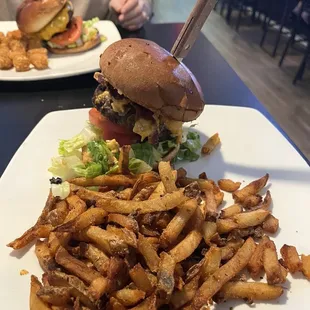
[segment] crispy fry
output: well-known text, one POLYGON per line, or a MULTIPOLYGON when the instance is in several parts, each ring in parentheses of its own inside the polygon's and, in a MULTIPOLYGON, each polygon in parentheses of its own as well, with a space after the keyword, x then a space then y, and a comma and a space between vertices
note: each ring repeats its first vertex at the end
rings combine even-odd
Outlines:
POLYGON ((207 155, 211 154, 211 153, 215 148, 215 147, 221 143, 220 138, 218 133, 216 133, 208 139, 206 143, 202 146, 201 153, 207 155))
POLYGON ((73 220, 86 211, 87 207, 85 202, 76 195, 72 195, 74 196, 69 196, 67 199, 67 201, 69 205, 69 211, 64 221, 64 223, 66 223, 73 220))
POLYGON ((252 282, 250 283, 239 281, 235 282, 229 282, 224 285, 221 289, 218 294, 220 300, 236 299, 257 300, 271 300, 276 299, 281 296, 283 292, 283 288, 278 286, 269 285, 265 283, 258 283, 252 282))
POLYGON ((200 277, 203 282, 207 280, 207 278, 213 274, 219 269, 222 257, 222 250, 219 248, 215 246, 211 246, 210 248, 205 255, 202 267, 201 268, 201 272, 200 277))
POLYGON ((229 179, 220 179, 218 182, 219 188, 224 191, 229 192, 233 192, 239 189, 241 182, 235 182, 229 179))
POLYGON ((68 305, 70 301, 70 288, 66 287, 44 286, 46 287, 41 287, 41 289, 37 292, 37 296, 46 303, 57 306, 68 306, 68 305))
POLYGON ((109 267, 109 259, 107 255, 99 249, 93 245, 82 242, 80 244, 80 255, 87 258, 92 262, 95 267, 101 274, 106 275, 109 267))
POLYGON ((68 275, 62 272, 58 271, 53 271, 48 273, 48 282, 53 286, 69 287, 71 290, 70 289, 70 294, 75 297, 80 299, 80 300, 84 305, 93 310, 96 309, 94 302, 95 302, 95 299, 89 294, 88 289, 85 285, 84 282, 75 276, 71 275, 68 275))
POLYGON ((179 291, 174 291, 174 292, 171 298, 171 304, 173 305, 174 309, 178 309, 180 308, 189 302, 193 299, 197 290, 199 286, 199 276, 196 276, 189 282, 179 291))
POLYGON ((263 226, 263 230, 269 233, 271 233, 273 234, 277 232, 279 228, 279 220, 276 218, 271 214, 270 214, 263 223, 262 228, 263 226))
POLYGON ((205 243, 209 245, 212 237, 217 231, 217 224, 214 222, 207 221, 202 224, 202 232, 205 243))
POLYGON ((268 190, 266 193, 265 197, 262 204, 258 205, 257 207, 258 207, 265 210, 269 210, 272 203, 272 199, 270 191, 268 190))
POLYGON ((187 201, 181 206, 180 206, 179 210, 176 215, 175 215, 161 235, 160 238, 160 243, 161 247, 165 248, 175 243, 176 240, 188 221, 191 217, 195 211, 197 207, 197 201, 196 199, 192 199, 187 201))
POLYGON ((52 270, 53 270, 56 268, 56 264, 54 259, 49 250, 48 243, 47 245, 47 240, 41 241, 42 240, 37 240, 35 246, 35 253, 38 259, 40 265, 42 269, 46 272, 52 270))
POLYGON ((175 283, 174 278, 174 272, 176 264, 176 262, 170 254, 163 252, 160 255, 160 259, 159 266, 157 274, 158 281, 157 284, 157 293, 160 298, 160 299, 165 301, 165 303, 168 303, 171 297, 174 287, 175 283))
POLYGON ((132 200, 135 201, 143 201, 149 199, 149 198, 154 191, 158 184, 156 183, 154 183, 142 189, 134 196, 132 200))
POLYGON ((30 305, 29 303, 30 310, 51 310, 51 308, 41 299, 37 296, 37 292, 41 289, 42 286, 38 279, 33 275, 31 275, 31 279, 30 298, 30 305))
POLYGON ((233 218, 236 223, 237 223, 239 228, 244 228, 256 226, 262 224, 267 217, 270 213, 271 212, 261 209, 259 209, 254 211, 241 213, 234 216, 233 218))
POLYGON ((285 265, 289 270, 291 273, 295 273, 302 270, 302 263, 297 252, 296 247, 287 245, 285 243, 280 250, 283 260, 284 258, 285 265))
POLYGON ((215 199, 215 196, 212 190, 206 190, 204 191, 205 195, 206 212, 206 216, 208 220, 215 220, 217 217, 217 203, 215 199))
POLYGON ((279 284, 285 282, 287 276, 282 273, 282 267, 278 261, 278 257, 275 245, 273 241, 270 240, 266 243, 263 256, 263 266, 266 273, 267 279, 268 284, 279 284))
POLYGON ((218 207, 222 204, 224 197, 224 193, 219 191, 220 192, 218 192, 214 195, 217 206, 218 207))
POLYGON ((127 188, 121 191, 116 193, 115 197, 118 199, 125 200, 130 200, 130 198, 132 195, 133 189, 131 188, 127 188))
POLYGON ((227 244, 223 247, 221 249, 221 259, 225 261, 226 260, 228 260, 233 257, 239 248, 243 245, 244 241, 244 240, 240 238, 241 239, 233 239, 227 242, 227 244))
POLYGON ((157 253, 152 244, 149 243, 147 239, 141 234, 139 234, 138 243, 138 249, 139 251, 143 256, 145 260, 147 265, 152 272, 157 272, 158 270, 160 259, 157 253))
POLYGON ((182 178, 178 179, 178 184, 179 182, 180 186, 186 186, 194 182, 197 182, 199 186, 202 191, 207 190, 214 190, 214 183, 210 180, 199 179, 189 178, 182 178))
POLYGON ((49 212, 46 217, 46 221, 54 227, 55 227, 63 223, 69 211, 68 206, 65 200, 63 200, 61 201, 56 203, 55 208, 55 209, 49 212))
POLYGON ((120 148, 120 152, 118 161, 119 173, 124 174, 128 174, 130 173, 129 168, 129 155, 131 148, 131 146, 129 145, 125 145, 120 148))
POLYGON ((241 248, 238 251, 233 258, 221 267, 204 282, 197 292, 195 296, 191 305, 193 310, 199 310, 203 305, 208 303, 209 299, 217 293, 222 287, 226 283, 239 273, 248 263, 255 250, 255 243, 252 238, 248 238, 241 248))
POLYGON ((260 273, 263 268, 263 257, 265 249, 266 246, 269 241, 269 237, 265 236, 264 236, 259 243, 256 248, 249 262, 247 267, 249 272, 250 272, 252 278, 254 278, 258 277, 260 273))
POLYGON ((151 295, 154 290, 154 288, 145 271, 139 262, 137 265, 135 265, 131 270, 130 268, 129 274, 131 279, 138 289, 142 290, 143 291, 148 295, 151 295))
POLYGON ((160 181, 160 178, 158 174, 152 171, 142 174, 140 174, 133 187, 131 195, 129 199, 131 199, 140 191, 148 185, 153 183, 156 182, 160 181))
POLYGON ((53 228, 52 226, 48 224, 49 225, 36 225, 31 228, 25 232, 22 236, 9 243, 9 244, 6 246, 11 247, 15 250, 20 249, 26 246, 38 238, 44 238, 48 237, 53 228))
POLYGON ((158 167, 161 180, 164 185, 165 189, 167 193, 172 193, 172 192, 177 190, 177 188, 175 184, 175 178, 173 174, 173 170, 171 168, 170 162, 162 162, 164 161, 160 162, 158 167))
POLYGON ((159 182, 159 183, 153 192, 148 199, 150 200, 162 197, 166 193, 165 190, 164 184, 161 182, 159 182))
POLYGON ((242 207, 238 204, 234 204, 230 206, 221 210, 220 218, 224 219, 232 217, 237 214, 241 213, 242 211, 242 207))
POLYGON ((126 243, 134 248, 137 248, 137 239, 135 233, 131 231, 126 228, 118 228, 114 226, 110 225, 108 225, 106 229, 108 230, 106 231, 113 233, 126 243))
POLYGON ((125 287, 129 280, 128 267, 123 259, 122 259, 118 257, 113 257, 113 255, 110 259, 110 263, 107 275, 107 279, 108 279, 110 283, 109 288, 109 293, 111 293, 117 290, 119 290, 125 287))
MULTIPOLYGON (((111 198, 116 197, 117 193, 118 192, 112 191, 105 192, 103 193, 94 191, 81 187, 80 186, 77 190, 76 194, 77 196, 85 201, 90 201, 94 202, 94 203, 100 199, 105 198, 111 198)), ((71 184, 71 191, 73 186, 77 186, 71 184)))
POLYGON ((244 202, 245 198, 251 195, 254 195, 258 193, 266 184, 269 178, 269 174, 267 174, 261 178, 254 181, 250 183, 246 186, 241 189, 234 192, 233 195, 235 202, 244 202))
POLYGON ((82 177, 76 178, 69 180, 69 182, 76 185, 85 187, 92 186, 107 186, 111 188, 117 188, 121 186, 126 187, 130 187, 134 185, 136 181, 136 178, 131 176, 121 175, 102 175, 91 179, 82 177))
POLYGON ((244 199, 243 204, 242 204, 245 209, 251 209, 259 205, 262 201, 262 196, 261 196, 257 194, 256 195, 252 195, 248 196, 244 199))
POLYGON ((136 306, 132 308, 129 309, 131 310, 156 310, 157 308, 156 306, 157 298, 155 294, 153 294, 147 298, 142 302, 136 306))
POLYGON ((310 255, 306 255, 302 254, 301 256, 302 266, 302 272, 307 279, 310 280, 310 255))
POLYGON ((108 216, 108 223, 112 223, 111 222, 115 223, 136 233, 139 231, 139 227, 137 221, 133 218, 132 217, 120 214, 116 214, 110 213, 108 216))
POLYGON ((143 201, 126 201, 111 199, 102 199, 98 201, 96 205, 101 208, 109 212, 115 212, 123 214, 129 214, 134 212, 138 212, 141 214, 149 213, 159 211, 164 211, 172 209, 188 200, 189 198, 185 196, 183 190, 179 190, 172 193, 167 193, 164 197, 151 200, 143 201))
POLYGON ((229 232, 239 227, 239 226, 235 221, 233 218, 228 218, 224 219, 218 219, 216 223, 217 225, 217 230, 219 234, 224 234, 229 232))
POLYGON ((116 298, 113 297, 110 297, 109 303, 108 304, 106 310, 126 310, 126 306, 125 308, 116 298))
POLYGON ((178 169, 177 170, 177 179, 184 178, 186 177, 187 173, 187 171, 182 167, 178 169))
POLYGON ((128 253, 128 247, 127 243, 123 240, 122 240, 115 234, 107 231, 96 226, 90 226, 90 227, 84 230, 84 235, 88 238, 93 242, 101 249, 106 253, 112 255, 123 255, 128 253))
POLYGON ((48 241, 48 245, 49 251, 51 256, 54 257, 59 247, 66 247, 68 244, 71 237, 72 236, 68 233, 64 233, 52 232, 49 234, 48 241))
POLYGON ((84 212, 79 215, 74 219, 56 228, 55 231, 62 232, 74 232, 83 230, 83 229, 93 225, 99 225, 103 223, 108 214, 105 210, 98 208, 89 208, 84 212))
POLYGON ((112 294, 113 297, 117 298, 123 305, 128 307, 136 305, 137 303, 145 298, 145 292, 141 290, 137 289, 124 288, 124 289, 117 291, 112 294))
POLYGON ((90 268, 85 264, 79 260, 70 255, 64 248, 60 247, 55 255, 55 259, 58 264, 62 266, 69 271, 83 280, 90 285, 89 292, 95 299, 99 299, 107 290, 108 282, 100 273, 90 268))

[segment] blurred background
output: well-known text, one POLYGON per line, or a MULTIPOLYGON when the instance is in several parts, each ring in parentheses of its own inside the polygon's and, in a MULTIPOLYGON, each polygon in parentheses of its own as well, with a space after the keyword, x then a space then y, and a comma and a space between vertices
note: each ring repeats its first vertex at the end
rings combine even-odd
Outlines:
MULTIPOLYGON (((220 0, 202 30, 203 33, 255 95, 306 156, 310 159, 310 43, 310 19, 309 15, 310 7, 307 1, 289 0, 220 0)), ((188 16, 196 1, 192 0, 154 0, 154 14, 152 23, 184 22, 188 16)))

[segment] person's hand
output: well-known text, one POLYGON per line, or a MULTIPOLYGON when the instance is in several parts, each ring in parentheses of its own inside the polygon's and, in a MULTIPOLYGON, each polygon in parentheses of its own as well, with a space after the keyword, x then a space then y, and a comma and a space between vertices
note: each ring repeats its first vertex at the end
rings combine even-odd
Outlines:
POLYGON ((150 8, 146 4, 144 0, 110 0, 110 7, 114 9, 119 15, 119 21, 122 26, 123 27, 130 30, 135 30, 141 28, 145 22, 149 19, 150 8))

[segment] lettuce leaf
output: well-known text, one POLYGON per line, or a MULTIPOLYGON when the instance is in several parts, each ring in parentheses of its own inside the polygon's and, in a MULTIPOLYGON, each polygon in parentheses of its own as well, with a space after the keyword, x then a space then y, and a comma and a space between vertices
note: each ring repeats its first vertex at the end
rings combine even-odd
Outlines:
POLYGON ((196 153, 200 150, 201 146, 200 139, 200 137, 198 133, 193 131, 188 131, 186 138, 186 142, 185 142, 180 145, 180 149, 175 159, 175 163, 177 161, 197 161, 200 156, 200 155, 196 153))
POLYGON ((79 176, 87 178, 93 178, 102 174, 102 165, 99 163, 91 162, 84 165, 81 165, 74 168, 74 170, 78 176, 79 176))
POLYGON ((160 153, 150 144, 147 142, 143 142, 145 143, 139 143, 131 145, 131 150, 132 148, 133 154, 130 156, 133 158, 139 159, 143 161, 149 165, 149 166, 153 167, 155 163, 160 161, 162 157, 160 153))
POLYGON ((100 130, 99 130, 88 122, 87 122, 86 126, 83 129, 79 134, 68 140, 60 140, 58 151, 59 155, 65 156, 69 156, 73 154, 78 150, 85 146, 91 141, 97 140, 100 138, 101 132, 100 130))
POLYGON ((175 139, 171 140, 167 140, 159 143, 157 149, 157 150, 163 158, 167 153, 168 155, 169 151, 177 146, 175 139))
POLYGON ((129 169, 131 173, 135 174, 139 174, 148 172, 152 170, 152 167, 146 163, 146 162, 136 158, 131 158, 129 161, 129 169))
POLYGON ((78 156, 74 155, 72 156, 63 157, 61 156, 52 158, 51 163, 51 167, 47 170, 53 174, 53 176, 57 176, 65 180, 78 176, 77 175, 75 171, 75 168, 83 164, 81 160, 78 156))

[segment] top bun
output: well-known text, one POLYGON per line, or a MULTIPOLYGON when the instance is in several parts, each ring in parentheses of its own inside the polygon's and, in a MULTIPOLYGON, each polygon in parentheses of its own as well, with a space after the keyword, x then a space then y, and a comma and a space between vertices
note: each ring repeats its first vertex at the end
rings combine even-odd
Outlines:
POLYGON ((147 40, 130 38, 118 41, 108 47, 101 56, 100 61, 100 67, 105 78, 114 88, 134 102, 158 114, 170 119, 185 122, 195 120, 202 112, 205 104, 199 91, 200 86, 195 84, 196 80, 190 71, 184 64, 180 63, 167 51, 155 43, 147 40))
POLYGON ((35 33, 39 31, 45 27, 60 11, 64 6, 68 0, 24 0, 19 6, 17 10, 16 16, 16 20, 18 27, 22 32, 27 33, 35 33))

